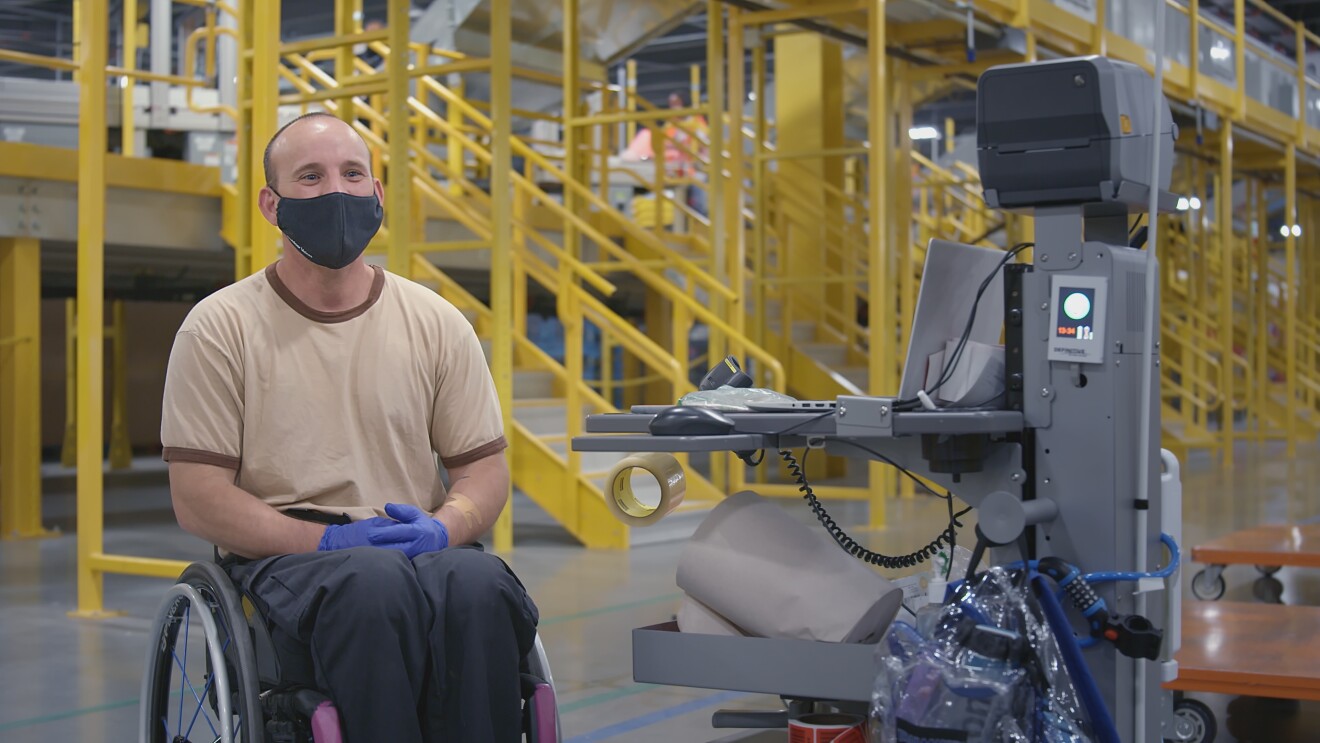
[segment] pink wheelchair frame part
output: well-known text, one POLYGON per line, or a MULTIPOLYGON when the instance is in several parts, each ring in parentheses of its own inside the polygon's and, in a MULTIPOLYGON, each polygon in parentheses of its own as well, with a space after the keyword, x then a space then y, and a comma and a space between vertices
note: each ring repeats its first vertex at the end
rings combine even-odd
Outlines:
POLYGON ((336 707, 328 700, 318 705, 311 717, 310 724, 314 743, 343 743, 339 722, 339 718, 336 707))

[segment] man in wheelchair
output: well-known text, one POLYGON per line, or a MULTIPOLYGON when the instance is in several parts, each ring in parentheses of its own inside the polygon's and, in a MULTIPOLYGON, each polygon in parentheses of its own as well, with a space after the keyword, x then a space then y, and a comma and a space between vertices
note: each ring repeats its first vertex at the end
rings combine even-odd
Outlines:
POLYGON ((538 610, 503 561, 472 543, 494 523, 507 499, 509 480, 500 407, 480 343, 468 321, 449 302, 420 285, 365 263, 361 254, 382 223, 382 184, 372 176, 369 149, 348 123, 316 112, 295 120, 278 131, 267 146, 259 212, 283 233, 283 258, 264 270, 206 297, 191 311, 176 336, 167 373, 162 430, 175 513, 182 528, 217 545, 224 570, 259 609, 270 630, 285 679, 329 694, 340 712, 345 739, 354 743, 444 741, 510 742, 520 739, 520 662, 533 646, 538 610), (437 455, 450 476, 448 491, 434 460, 437 455))

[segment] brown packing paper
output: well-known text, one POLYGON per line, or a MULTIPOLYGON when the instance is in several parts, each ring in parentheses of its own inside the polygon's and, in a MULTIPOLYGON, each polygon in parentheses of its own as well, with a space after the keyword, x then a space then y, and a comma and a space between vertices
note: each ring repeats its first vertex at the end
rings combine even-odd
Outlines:
POLYGON ((678 586, 693 598, 750 635, 757 636, 854 643, 877 642, 894 617, 900 605, 902 592, 866 565, 841 550, 822 529, 812 529, 792 519, 781 506, 750 491, 742 491, 721 502, 700 525, 681 555, 676 577, 678 586))

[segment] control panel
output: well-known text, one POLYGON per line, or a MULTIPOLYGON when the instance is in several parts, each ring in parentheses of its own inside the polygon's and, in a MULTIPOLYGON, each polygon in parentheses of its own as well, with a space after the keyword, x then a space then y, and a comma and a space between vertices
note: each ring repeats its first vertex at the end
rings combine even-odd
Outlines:
POLYGON ((1051 282, 1051 319, 1048 357, 1049 361, 1063 361, 1077 363, 1103 364, 1108 281, 1106 277, 1090 276, 1054 275, 1051 282))

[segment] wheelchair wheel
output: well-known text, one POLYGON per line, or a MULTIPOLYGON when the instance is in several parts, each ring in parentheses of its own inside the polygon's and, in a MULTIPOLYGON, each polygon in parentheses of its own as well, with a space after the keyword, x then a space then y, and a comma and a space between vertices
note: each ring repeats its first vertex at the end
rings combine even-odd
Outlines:
POLYGON ((534 647, 527 657, 529 673, 524 677, 525 685, 524 720, 527 743, 557 743, 562 739, 562 735, 553 680, 548 661, 538 634, 535 638, 534 647))
POLYGON ((178 583, 169 589, 154 621, 141 699, 140 738, 141 743, 261 743, 264 738, 252 641, 238 596, 227 575, 212 563, 193 563, 183 572, 178 583))

